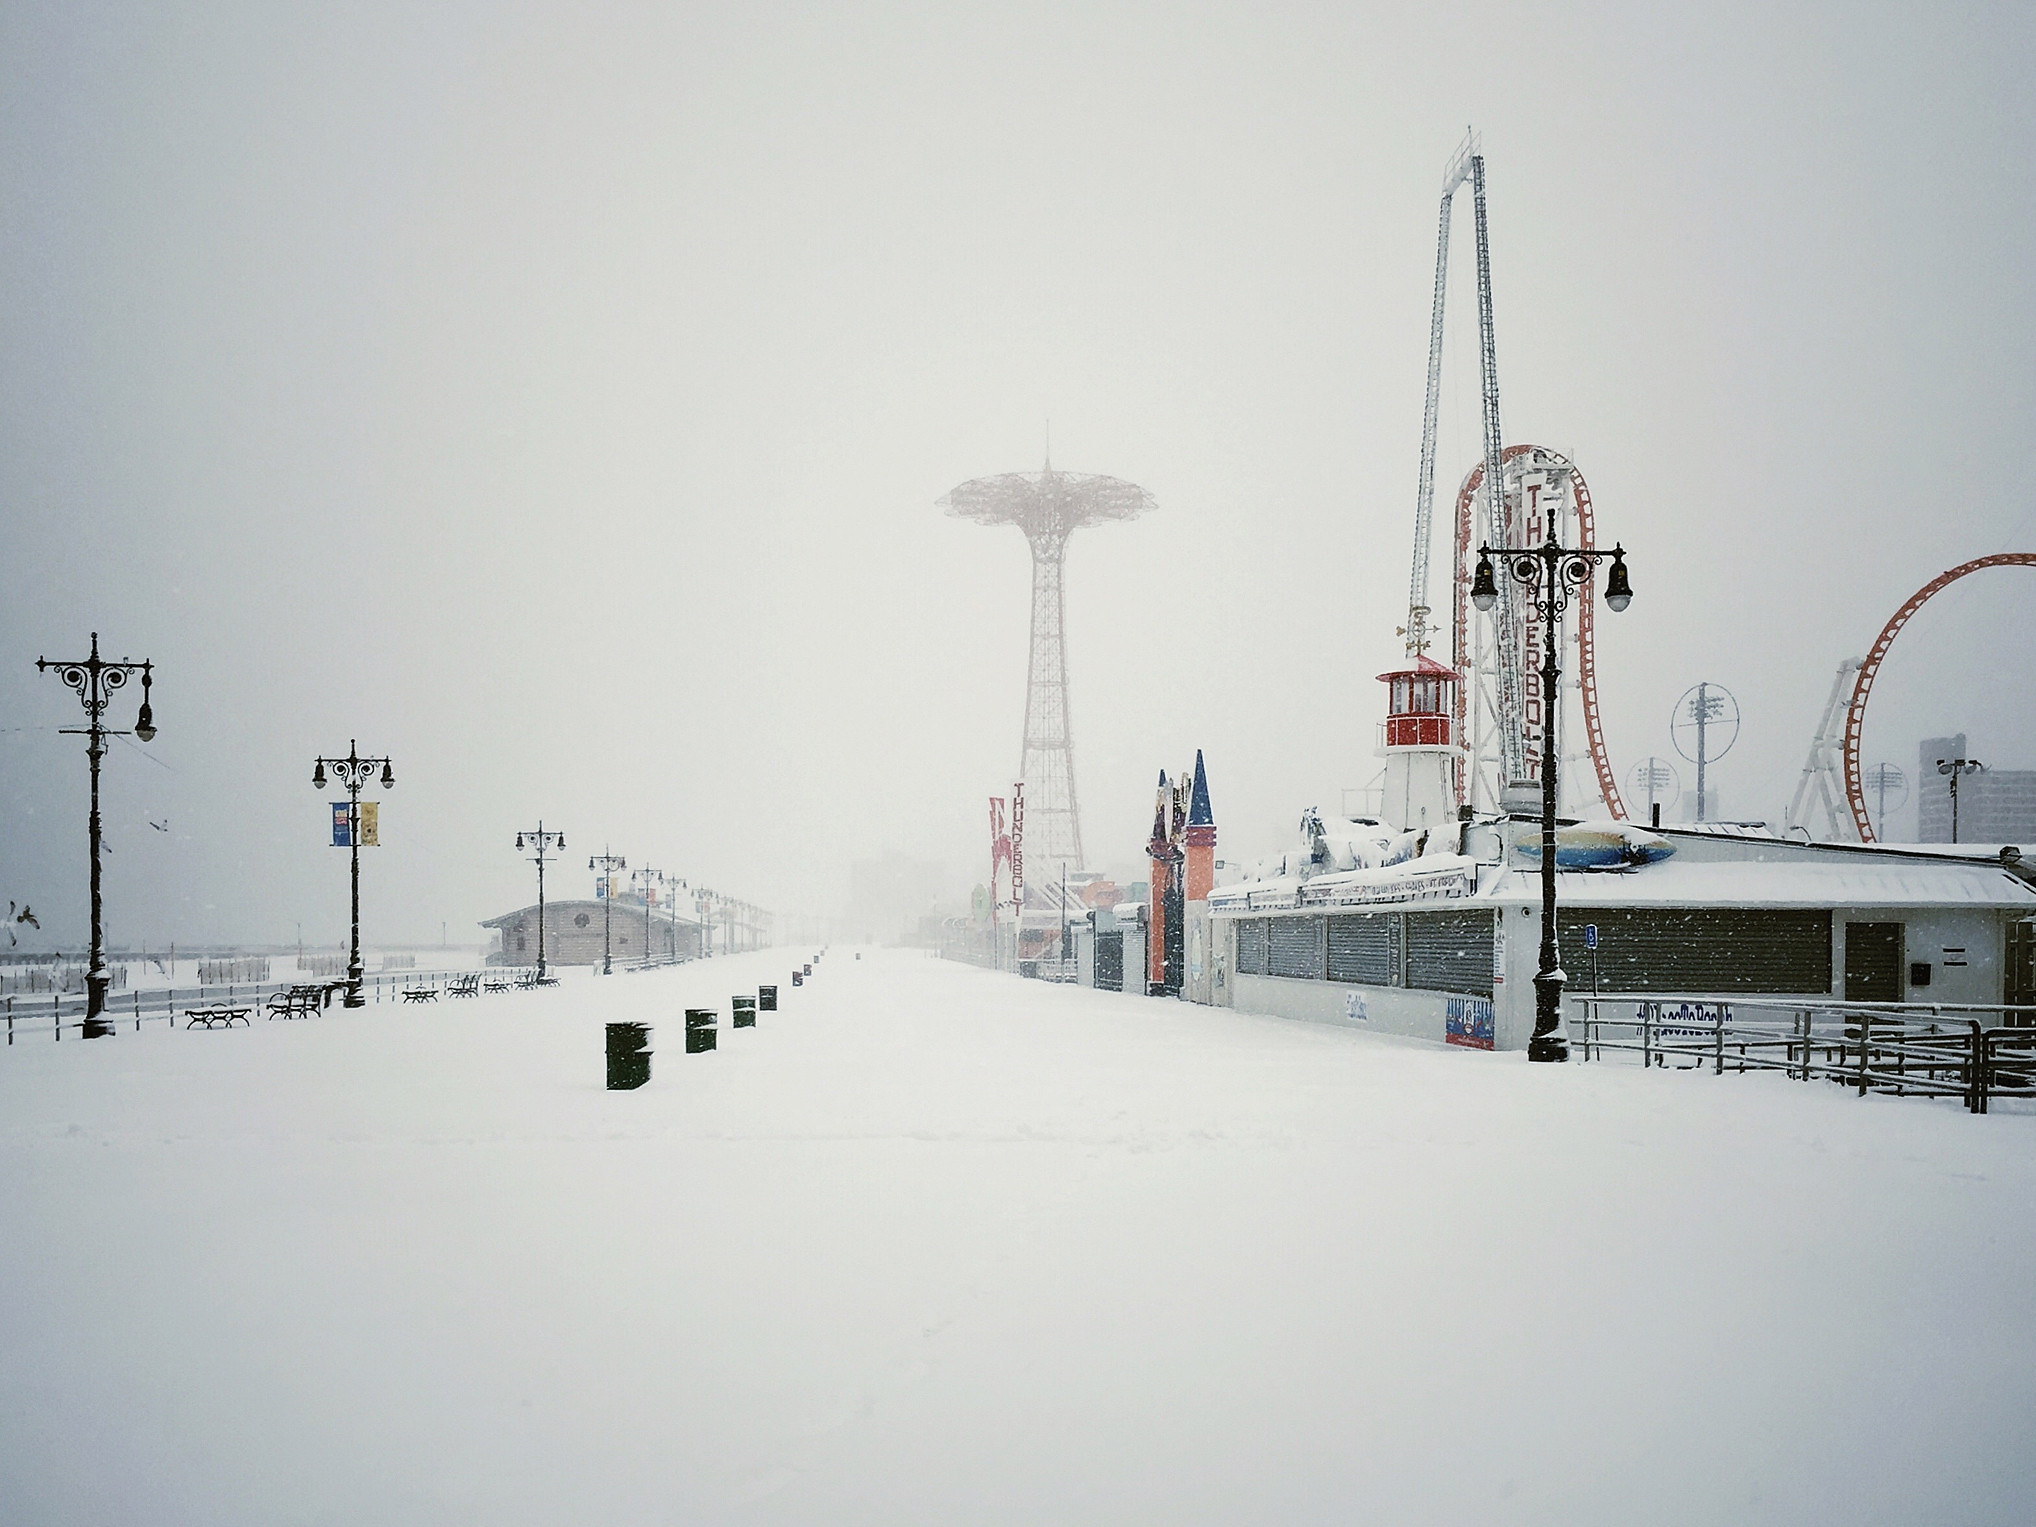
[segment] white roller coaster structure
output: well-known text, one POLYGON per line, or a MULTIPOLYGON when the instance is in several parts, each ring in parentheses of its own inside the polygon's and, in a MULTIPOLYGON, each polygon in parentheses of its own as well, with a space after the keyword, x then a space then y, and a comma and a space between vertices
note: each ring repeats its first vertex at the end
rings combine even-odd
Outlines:
MULTIPOLYGON (((1430 645, 1429 565, 1446 286, 1453 196, 1467 179, 1472 185, 1475 221, 1484 457, 1465 479, 1456 501, 1452 603, 1452 662, 1463 680, 1456 688, 1456 801, 1481 813, 1496 812, 1507 784, 1538 785, 1545 732, 1539 686, 1529 678, 1539 667, 1537 618, 1524 588, 1507 581, 1491 621, 1471 626, 1468 598, 1474 539, 1504 548, 1538 544, 1549 532, 1582 550, 1596 546, 1590 492, 1571 461, 1539 446, 1502 447, 1496 365, 1484 164, 1476 135, 1468 133, 1445 171, 1441 199, 1408 618, 1403 631, 1409 658, 1420 657, 1430 645), (1483 490, 1491 480, 1503 485, 1496 498, 1483 490)), ((1562 770, 1564 814, 1625 818, 1598 709, 1593 638, 1593 599, 1573 601, 1575 626, 1567 638, 1557 739, 1582 737, 1584 748, 1572 755, 1577 766, 1562 770)))

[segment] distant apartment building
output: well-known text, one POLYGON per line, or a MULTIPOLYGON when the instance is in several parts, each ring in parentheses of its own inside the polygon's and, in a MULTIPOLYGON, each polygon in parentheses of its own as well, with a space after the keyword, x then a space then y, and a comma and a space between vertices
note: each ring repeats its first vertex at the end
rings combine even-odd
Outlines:
MULTIPOLYGON (((1980 772, 1961 775, 1958 785, 1958 840, 1963 843, 2028 845, 2036 842, 2036 770, 1995 768, 1990 766, 1980 772)), ((1950 781, 1938 768, 1938 761, 1969 758, 1965 734, 1923 740, 1919 747, 1917 774, 1918 842, 1949 842, 1953 838, 1950 781)))

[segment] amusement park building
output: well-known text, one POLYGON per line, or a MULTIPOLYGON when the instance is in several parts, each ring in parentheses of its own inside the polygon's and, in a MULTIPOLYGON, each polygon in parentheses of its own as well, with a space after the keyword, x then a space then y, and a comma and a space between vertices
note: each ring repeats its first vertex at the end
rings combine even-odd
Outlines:
MULTIPOLYGON (((544 918, 546 962, 561 966, 602 964, 604 955, 603 902, 599 900, 547 901, 544 918)), ((536 965, 538 907, 534 904, 482 922, 481 926, 497 933, 500 946, 489 953, 488 964, 515 966, 536 965)), ((656 961, 697 958, 701 947, 699 923, 682 916, 674 924, 668 911, 652 908, 649 915, 649 957, 656 961)), ((646 923, 644 903, 618 897, 611 907, 608 933, 612 961, 637 963, 645 959, 646 923)))
MULTIPOLYGON (((2036 875, 2026 862, 1871 846, 1808 844, 1760 833, 1727 834, 1663 828, 1676 853, 1668 860, 1616 872, 1564 871, 1557 876, 1562 952, 1572 997, 1594 990, 1641 994, 1658 1001, 1812 997, 1846 1002, 2036 1003, 2028 978, 2036 929, 2036 875), (1597 950, 1584 949, 1584 927, 1597 928, 1597 950)), ((1532 1030, 1541 911, 1538 869, 1518 865, 1507 842, 1538 831, 1538 823, 1499 823, 1480 853, 1427 855, 1389 868, 1254 881, 1214 889, 1205 904, 1188 907, 1187 1000, 1483 1048, 1523 1049, 1532 1030)), ((1141 992, 1139 907, 1094 917, 1078 942, 1082 984, 1141 992)))
MULTIPOLYGON (((1666 1001, 1805 996, 1851 1001, 1993 1004, 2036 1000, 2011 974, 2011 954, 2036 932, 2036 889, 2016 865, 1909 850, 1809 844, 1753 835, 1733 837, 1663 830, 1676 847, 1673 859, 1617 872, 1559 873, 1559 918, 1571 996, 1597 988, 1666 1001), (1581 935, 1587 924, 1598 929, 1598 948, 1587 953, 1581 935)), ((1492 856, 1434 855, 1392 868, 1320 876, 1304 882, 1256 882, 1216 892, 1210 900, 1216 1003, 1487 1048, 1523 1048, 1532 1029, 1540 924, 1539 873, 1492 856)))

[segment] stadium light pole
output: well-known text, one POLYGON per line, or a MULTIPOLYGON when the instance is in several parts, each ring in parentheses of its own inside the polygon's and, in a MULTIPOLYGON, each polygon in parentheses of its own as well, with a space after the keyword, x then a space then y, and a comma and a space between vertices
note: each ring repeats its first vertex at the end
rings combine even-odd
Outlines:
POLYGON ((327 786, 327 766, 331 767, 334 781, 349 792, 347 812, 348 833, 351 856, 351 944, 346 993, 342 1005, 351 1008, 365 1005, 363 986, 364 973, 359 934, 359 879, 361 835, 360 790, 373 778, 375 765, 381 765, 380 782, 384 790, 394 787, 392 764, 388 757, 363 757, 357 754, 357 741, 351 740, 349 753, 345 758, 320 756, 315 761, 313 786, 322 792, 327 786))
POLYGON ((537 976, 540 982, 546 979, 545 910, 544 873, 547 853, 553 850, 563 851, 566 846, 563 832, 546 831, 540 821, 536 830, 517 833, 516 848, 520 851, 530 851, 537 868, 538 902, 539 919, 538 923, 537 976))
POLYGON ((156 735, 150 701, 152 662, 101 660, 96 632, 91 633, 91 656, 76 661, 37 659, 39 673, 55 667, 61 680, 77 693, 88 717, 87 728, 59 728, 63 735, 86 735, 90 785, 88 824, 89 858, 90 949, 87 972, 87 1010, 81 1033, 85 1038, 104 1037, 113 1031, 100 1017, 111 980, 104 956, 102 898, 100 778, 107 737, 130 734, 105 727, 102 720, 112 695, 139 674, 144 692, 132 735, 145 744, 156 735))
POLYGON ((1952 760, 1938 759, 1937 765, 1938 772, 1947 778, 1951 807, 1951 842, 1955 845, 1959 840, 1958 834, 1959 812, 1958 802, 1959 782, 1961 776, 1982 771, 1986 766, 1979 761, 1961 758, 1952 760))
MULTIPOLYGON (((1498 600, 1492 557, 1503 557, 1511 580, 1527 588, 1543 621, 1544 641, 1541 670, 1543 704, 1541 869, 1542 915, 1539 967, 1535 977, 1536 1021, 1527 1051, 1530 1062, 1561 1062, 1569 1060, 1569 1047, 1561 1022, 1561 1001, 1566 979, 1560 967, 1556 922, 1556 844, 1559 646, 1562 616, 1575 591, 1589 584, 1602 551, 1561 548, 1552 532, 1540 547, 1507 549, 1481 545, 1471 596, 1479 611, 1491 612, 1498 600)), ((1632 596, 1622 545, 1615 545, 1604 591, 1605 604, 1616 614, 1627 608, 1632 596)))
POLYGON ((590 857, 588 864, 590 872, 600 867, 603 877, 602 891, 604 936, 603 976, 612 974, 610 934, 614 885, 613 870, 626 868, 626 860, 604 849, 602 854, 590 857))

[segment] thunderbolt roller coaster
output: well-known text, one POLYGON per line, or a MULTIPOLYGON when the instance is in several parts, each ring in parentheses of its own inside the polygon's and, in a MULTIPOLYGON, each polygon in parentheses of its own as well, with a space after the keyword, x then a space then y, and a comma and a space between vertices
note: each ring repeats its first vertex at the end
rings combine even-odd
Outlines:
POLYGON ((1832 838, 1871 842, 1876 840, 1866 801, 1860 754, 1860 742, 1867 704, 1876 676, 1897 635, 1932 597, 1970 574, 1997 567, 2036 567, 2036 552, 2007 552, 1976 558, 1946 570, 1920 588, 1887 621, 1864 659, 1849 659, 1841 664, 1788 814, 1790 826, 1801 826, 1812 797, 1822 808, 1832 838), (1843 790, 1847 812, 1839 811, 1834 784, 1843 790))

